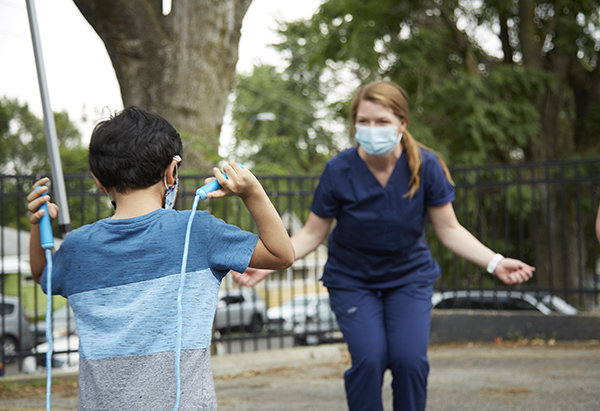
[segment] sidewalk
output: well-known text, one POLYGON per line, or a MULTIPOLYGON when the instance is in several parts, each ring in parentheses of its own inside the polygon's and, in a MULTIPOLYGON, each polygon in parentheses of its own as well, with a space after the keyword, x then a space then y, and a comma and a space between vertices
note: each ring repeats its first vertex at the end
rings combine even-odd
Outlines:
MULTIPOLYGON (((580 342, 560 342, 553 346, 539 342, 494 344, 482 343, 434 345, 429 350, 430 366, 428 411, 503 410, 597 410, 600 403, 600 343, 596 341, 580 342)), ((302 411, 313 410, 346 411, 343 374, 350 364, 344 344, 313 346, 212 357, 219 411, 302 411)), ((34 391, 22 398, 12 398, 3 392, 0 396, 0 411, 42 411, 46 408, 43 385, 40 390, 34 391)), ((53 389, 52 402, 54 411, 76 410, 77 388, 66 383, 53 389)), ((390 382, 392 378, 387 372, 383 389, 385 411, 392 411, 390 382)))

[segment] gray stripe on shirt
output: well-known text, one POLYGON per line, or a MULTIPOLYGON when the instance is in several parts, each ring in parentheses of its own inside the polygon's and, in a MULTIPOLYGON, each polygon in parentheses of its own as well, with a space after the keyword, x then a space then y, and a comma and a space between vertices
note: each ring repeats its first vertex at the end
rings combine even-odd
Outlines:
MULTIPOLYGON (((175 365, 175 352, 163 352, 158 354, 113 357, 88 361, 81 357, 79 367, 79 388, 78 411, 123 411, 172 410, 175 404, 176 394, 175 365)), ((216 411, 217 407, 209 349, 181 351, 181 384, 182 392, 179 410, 216 411)))

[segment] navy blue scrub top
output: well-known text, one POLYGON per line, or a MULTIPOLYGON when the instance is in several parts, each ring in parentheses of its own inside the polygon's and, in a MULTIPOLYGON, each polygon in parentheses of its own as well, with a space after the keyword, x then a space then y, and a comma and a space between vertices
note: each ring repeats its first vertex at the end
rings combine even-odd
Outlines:
POLYGON ((326 287, 351 289, 356 288, 387 289, 414 282, 432 282, 440 275, 440 269, 424 240, 424 224, 427 206, 440 206, 453 201, 455 197, 454 188, 445 175, 436 154, 421 148, 422 165, 420 186, 413 198, 403 197, 409 190, 410 172, 405 153, 403 152, 385 188, 379 183, 358 154, 357 146, 342 152, 327 163, 316 190, 311 209, 319 217, 337 219, 336 225, 329 237, 329 256, 321 279, 326 287))

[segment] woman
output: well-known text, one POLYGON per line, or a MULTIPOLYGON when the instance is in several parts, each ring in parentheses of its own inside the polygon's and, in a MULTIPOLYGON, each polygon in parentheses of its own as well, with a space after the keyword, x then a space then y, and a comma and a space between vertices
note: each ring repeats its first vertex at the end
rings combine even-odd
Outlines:
MULTIPOLYGON (((423 225, 427 213, 439 239, 445 247, 462 257, 488 270, 506 284, 521 283, 531 278, 534 268, 522 262, 496 254, 480 242, 458 222, 453 209, 454 187, 447 167, 438 155, 415 140, 408 131, 408 106, 405 91, 392 82, 374 82, 361 87, 356 93, 351 106, 351 129, 359 146, 344 151, 327 163, 315 193, 310 215, 304 227, 292 237, 296 260, 300 259, 315 249, 326 238, 334 218, 338 221, 329 238, 329 254, 322 279, 329 292, 331 304, 352 358, 352 366, 344 375, 349 410, 382 410, 381 388, 385 369, 391 369, 393 376, 394 410, 425 410, 429 366, 427 357, 433 283, 441 272, 424 241, 423 225)), ((265 277, 270 271, 251 270, 233 275, 238 283, 251 286, 265 277)))

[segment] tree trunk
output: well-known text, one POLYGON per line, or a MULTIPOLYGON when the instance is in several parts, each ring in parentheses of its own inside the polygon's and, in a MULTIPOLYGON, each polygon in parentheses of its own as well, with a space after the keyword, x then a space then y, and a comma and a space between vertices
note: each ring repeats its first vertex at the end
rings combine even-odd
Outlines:
MULTIPOLYGON (((562 289, 580 289, 585 287, 585 277, 584 268, 587 263, 588 256, 585 235, 587 229, 593 221, 590 215, 583 214, 577 215, 575 200, 578 190, 565 186, 540 184, 537 189, 537 203, 535 221, 535 235, 538 260, 533 283, 556 294, 560 295, 562 289)), ((586 301, 579 301, 580 305, 585 306, 586 301)), ((543 177, 542 173, 538 173, 538 178, 543 177)))
POLYGON ((214 156, 218 149, 220 132, 228 98, 234 82, 242 20, 252 0, 173 0, 171 14, 162 16, 162 0, 73 0, 80 11, 102 39, 114 66, 125 108, 134 105, 160 114, 172 122, 184 138, 184 164, 190 168, 207 171, 214 165, 214 156))
POLYGON ((574 112, 575 116, 573 129, 575 150, 579 153, 589 153, 591 149, 595 149, 597 153, 600 149, 600 139, 598 135, 600 118, 598 111, 600 107, 600 70, 597 65, 592 71, 585 70, 576 57, 572 57, 570 63, 568 72, 569 84, 573 90, 574 102, 574 112))
MULTIPOLYGON (((553 3, 556 14, 553 20, 546 22, 545 30, 537 30, 535 20, 535 0, 520 0, 518 9, 519 19, 519 43, 523 58, 523 65, 534 70, 542 70, 551 74, 556 80, 554 84, 549 84, 545 92, 535 97, 535 103, 539 112, 541 124, 540 133, 531 146, 531 161, 544 162, 567 158, 577 154, 576 139, 577 130, 573 130, 561 117, 565 112, 565 100, 569 94, 569 73, 571 73, 571 90, 574 83, 586 83, 582 73, 574 70, 574 62, 581 67, 572 51, 563 48, 565 34, 563 26, 559 26, 558 20, 563 11, 562 1, 558 0, 553 3), (545 52, 542 47, 547 36, 553 36, 554 48, 545 52)), ((580 282, 582 277, 581 267, 585 266, 587 259, 585 247, 580 247, 583 251, 578 255, 578 246, 584 245, 583 229, 589 221, 588 216, 579 217, 574 213, 574 194, 568 186, 539 184, 537 188, 538 204, 536 215, 537 221, 535 234, 538 259, 535 283, 556 293, 563 288, 575 288, 583 286, 580 282)), ((557 176, 555 171, 547 176, 542 170, 536 170, 536 176, 539 180, 561 178, 566 170, 561 170, 557 176)), ((573 114, 575 125, 578 117, 584 114, 584 108, 579 106, 573 114)), ((580 101, 587 101, 588 94, 575 91, 575 97, 580 97, 580 101)))
POLYGON ((539 52, 540 48, 538 44, 540 39, 536 40, 535 31, 534 13, 535 1, 533 0, 519 0, 519 39, 523 62, 524 64, 529 66, 538 67, 540 56, 539 52))

